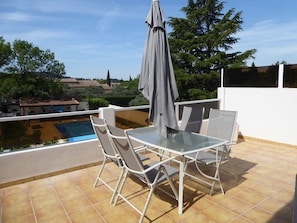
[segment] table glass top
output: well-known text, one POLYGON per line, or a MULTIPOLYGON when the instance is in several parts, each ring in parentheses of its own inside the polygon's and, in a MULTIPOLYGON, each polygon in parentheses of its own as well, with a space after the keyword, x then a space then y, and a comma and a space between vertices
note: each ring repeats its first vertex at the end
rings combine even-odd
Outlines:
POLYGON ((178 132, 168 136, 168 138, 163 137, 158 131, 157 127, 146 127, 142 128, 138 128, 131 130, 127 131, 128 136, 133 139, 148 145, 158 148, 173 152, 180 155, 184 155, 190 153, 196 152, 210 148, 211 148, 225 144, 227 141, 220 139, 198 134, 197 133, 182 131, 178 131, 178 132))

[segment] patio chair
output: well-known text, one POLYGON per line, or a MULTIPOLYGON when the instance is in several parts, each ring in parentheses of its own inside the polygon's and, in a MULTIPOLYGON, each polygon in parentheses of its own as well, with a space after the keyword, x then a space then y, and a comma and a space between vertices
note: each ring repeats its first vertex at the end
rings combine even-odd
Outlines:
MULTIPOLYGON (((185 106, 184 105, 183 110, 181 122, 181 126, 180 124, 179 129, 180 130, 199 133, 200 131, 204 113, 204 108, 185 106)), ((159 150, 160 158, 161 160, 163 155, 165 155, 165 151, 159 150)), ((169 153, 166 155, 170 157, 172 155, 169 153)))
POLYGON ((175 199, 178 200, 178 194, 172 180, 172 177, 178 174, 179 170, 170 166, 165 164, 165 163, 174 158, 169 158, 165 160, 152 162, 148 164, 144 165, 136 154, 132 144, 129 138, 126 133, 118 132, 116 128, 108 125, 108 134, 110 138, 112 144, 117 151, 123 161, 124 171, 121 177, 121 182, 116 192, 114 205, 116 205, 119 198, 120 198, 126 202, 141 215, 139 222, 143 221, 153 193, 155 188, 159 185, 163 183, 167 180, 173 192, 174 196, 170 193, 158 187, 159 189, 175 199), (150 188, 149 194, 142 210, 138 208, 130 201, 128 197, 121 193, 126 183, 125 182, 129 173, 135 176, 143 183, 150 188))
MULTIPOLYGON (((107 132, 106 127, 107 129, 107 124, 105 120, 97 117, 93 115, 90 115, 90 119, 95 133, 99 142, 98 146, 102 149, 101 150, 103 154, 103 162, 100 168, 93 186, 95 188, 98 182, 99 181, 114 193, 115 189, 115 188, 111 187, 109 183, 104 180, 103 180, 101 176, 106 165, 108 161, 111 161, 120 168, 121 168, 121 173, 123 170, 123 166, 119 154, 117 154, 110 142, 107 132)), ((141 154, 137 154, 140 158, 142 160, 147 160, 150 159, 146 156, 141 154)), ((112 196, 111 203, 113 199, 113 197, 112 196)))
POLYGON ((181 121, 180 130, 194 132, 199 133, 200 131, 201 126, 203 118, 204 110, 204 108, 194 107, 184 106, 183 109, 182 117, 181 121))
MULTIPOLYGON (((187 161, 185 167, 186 169, 190 162, 195 162, 196 167, 201 175, 211 180, 211 182, 205 181, 201 181, 203 182, 210 186, 210 195, 212 195, 216 182, 220 184, 221 191, 224 195, 224 190, 221 183, 220 174, 220 167, 222 163, 228 162, 230 169, 231 173, 235 176, 236 180, 238 179, 237 175, 231 162, 230 162, 230 154, 231 150, 232 142, 235 130, 237 115, 237 111, 230 111, 214 109, 210 109, 208 126, 206 135, 209 136, 226 140, 228 143, 218 148, 213 148, 207 151, 204 151, 193 154, 186 155, 187 161), (211 165, 215 167, 214 174, 210 174, 208 167, 211 165), (199 164, 205 166, 203 171, 199 166, 199 164)), ((198 181, 202 180, 192 175, 187 173, 187 175, 198 181)))

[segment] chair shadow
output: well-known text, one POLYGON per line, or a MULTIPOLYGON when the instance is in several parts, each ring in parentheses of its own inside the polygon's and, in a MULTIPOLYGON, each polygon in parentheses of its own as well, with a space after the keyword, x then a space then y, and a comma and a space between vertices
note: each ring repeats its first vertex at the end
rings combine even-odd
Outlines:
MULTIPOLYGON (((158 216, 153 219, 149 217, 146 213, 145 217, 149 222, 153 222, 161 218, 165 215, 171 211, 175 210, 178 205, 178 202, 172 197, 165 193, 163 192, 165 191, 170 194, 174 195, 168 182, 166 182, 162 184, 157 186, 154 191, 153 194, 155 197, 169 204, 170 206, 165 212, 158 216)), ((132 174, 128 176, 133 182, 134 183, 139 185, 142 189, 139 188, 135 190, 135 191, 131 193, 131 191, 127 197, 129 199, 133 199, 134 197, 146 194, 148 192, 148 188, 147 184, 143 183, 140 179, 132 174)), ((178 185, 177 182, 174 182, 176 189, 178 189, 178 185)))
MULTIPOLYGON (((220 174, 221 182, 225 192, 226 193, 230 190, 234 188, 242 183, 246 180, 245 175, 251 169, 257 165, 257 163, 255 163, 237 158, 232 158, 227 162, 230 162, 233 166, 235 170, 238 179, 234 176, 230 170, 230 167, 228 163, 222 163, 220 167, 220 174)), ((204 180, 209 181, 199 173, 194 163, 190 163, 188 167, 188 172, 189 172, 200 178, 200 177, 204 180)), ((204 193, 209 194, 210 190, 211 189, 207 186, 202 185, 198 188, 204 193)), ((213 194, 214 195, 221 193, 218 183, 217 183, 215 188, 213 194)), ((208 174, 213 174, 215 169, 214 167, 209 167, 208 172, 209 170, 208 174)), ((196 184, 202 184, 194 180, 191 181, 198 183, 196 184)), ((201 166, 201 169, 203 169, 203 166, 201 166)))
MULTIPOLYGON (((174 195, 168 182, 166 182, 160 185, 159 185, 155 188, 154 193, 153 193, 156 198, 161 200, 169 204, 170 206, 164 213, 157 217, 151 220, 148 216, 144 216, 150 221, 155 221, 168 213, 172 211, 176 211, 176 209, 178 206, 178 201, 172 197, 168 195, 169 194, 174 195), (163 192, 165 191, 168 193, 168 194, 165 193, 163 192)), ((184 187, 184 205, 183 212, 184 212, 188 209, 195 203, 205 196, 205 193, 202 192, 198 189, 193 189, 193 187, 188 187, 186 184, 184 187)), ((147 189, 148 187, 136 177, 132 175, 128 177, 135 183, 147 189)), ((139 190, 134 193, 129 194, 128 196, 130 199, 141 194, 144 194, 146 190, 142 190, 142 191, 139 190)), ((178 192, 179 184, 178 179, 177 177, 174 181, 174 185, 178 192)))
POLYGON ((237 175, 238 179, 236 180, 235 176, 230 172, 230 168, 228 163, 223 163, 220 168, 220 175, 222 184, 226 193, 230 190, 234 188, 244 182, 246 179, 245 175, 249 172, 248 171, 255 167, 258 163, 255 163, 237 158, 232 158, 227 162, 230 162, 233 166, 235 170, 235 174, 237 175))
MULTIPOLYGON (((230 161, 236 169, 236 173, 238 177, 238 181, 229 171, 229 164, 225 163, 221 165, 221 172, 220 170, 222 184, 224 189, 226 193, 242 183, 247 179, 244 176, 248 171, 257 165, 257 163, 255 163, 240 159, 232 157, 230 161)), ((183 212, 185 212, 206 195, 208 195, 210 191, 209 187, 202 184, 187 177, 186 176, 184 184, 184 205, 183 212)), ((163 216, 167 213, 171 211, 175 211, 178 206, 178 201, 168 195, 162 191, 163 190, 171 194, 173 194, 170 186, 168 182, 158 185, 154 191, 154 196, 170 205, 170 207, 162 214, 151 220, 147 215, 146 218, 150 221, 155 221, 163 216), (160 187, 162 190, 159 190, 160 187)), ((149 188, 135 176, 129 174, 129 178, 135 183, 143 187, 143 189, 149 188)), ((146 193, 147 190, 142 190, 140 189, 127 196, 131 198, 135 196, 146 193)), ((189 170, 197 175, 199 175, 195 165, 191 163, 188 167, 188 171, 189 170)), ((221 192, 217 183, 213 196, 214 195, 221 193, 221 192)), ((178 177, 174 182, 175 187, 178 191, 178 177)))
MULTIPOLYGON (((194 190, 186 185, 185 185, 184 189, 183 212, 185 212, 187 210, 195 203, 203 197, 205 196, 205 193, 202 192, 198 190, 194 190)), ((178 201, 173 198, 169 196, 165 193, 157 188, 156 189, 154 193, 154 194, 157 198, 162 200, 170 204, 171 204, 171 208, 167 210, 164 214, 160 215, 156 220, 166 214, 173 210, 176 211, 175 209, 178 207, 178 201)), ((162 188, 162 190, 166 190, 169 194, 170 192, 172 193, 170 185, 167 183, 159 186, 159 188, 162 188)), ((175 185, 175 187, 178 191, 178 180, 174 183, 175 185)))

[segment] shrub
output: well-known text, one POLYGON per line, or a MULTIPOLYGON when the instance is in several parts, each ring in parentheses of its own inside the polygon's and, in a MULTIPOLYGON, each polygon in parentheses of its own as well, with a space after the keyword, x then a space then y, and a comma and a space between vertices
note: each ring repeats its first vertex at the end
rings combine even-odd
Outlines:
POLYGON ((110 104, 109 103, 107 100, 100 98, 91 98, 89 101, 89 108, 90 110, 94 109, 98 109, 100 107, 106 107, 110 104))

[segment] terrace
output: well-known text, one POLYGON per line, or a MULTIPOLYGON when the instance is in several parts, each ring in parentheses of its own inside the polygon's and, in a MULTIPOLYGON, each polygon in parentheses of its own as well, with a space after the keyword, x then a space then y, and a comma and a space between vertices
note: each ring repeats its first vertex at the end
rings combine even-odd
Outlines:
MULTIPOLYGON (((177 215, 177 203, 158 191, 154 194, 144 222, 250 222, 291 222, 293 210, 293 202, 297 161, 297 149, 292 147, 256 141, 239 139, 238 143, 232 149, 232 161, 236 168, 239 178, 237 183, 232 176, 222 174, 223 184, 226 191, 225 195, 218 193, 212 196, 208 195, 209 190, 201 185, 188 179, 185 182, 185 209, 183 215, 177 215)), ((96 188, 92 188, 100 164, 51 176, 51 175, 20 184, 5 187, 0 190, 1 196, 1 217, 3 223, 10 222, 43 222, 119 222, 138 222, 139 215, 123 202, 114 207, 109 202, 112 193, 105 187, 99 183, 96 188)), ((130 178, 128 182, 132 189, 138 191, 133 199, 141 205, 144 201, 143 197, 148 192, 130 178)), ((103 176, 114 184, 119 173, 117 168, 110 162, 107 173, 103 176)))
MULTIPOLYGON (((176 202, 156 190, 149 207, 144 222, 274 222, 292 222, 293 214, 295 185, 297 161, 297 148, 296 128, 297 124, 296 89, 290 88, 283 88, 279 80, 279 88, 234 88, 222 87, 218 89, 218 99, 176 103, 177 118, 181 107, 187 104, 198 104, 204 107, 218 107, 222 109, 238 111, 239 137, 237 143, 232 149, 232 161, 239 177, 238 182, 230 175, 222 172, 223 185, 226 191, 225 196, 219 193, 209 196, 207 188, 189 179, 185 180, 185 207, 183 215, 178 215, 176 202)), ((85 140, 38 147, 21 151, 4 153, 0 154, 0 212, 2 222, 98 222, 138 222, 139 215, 123 202, 114 207, 108 203, 112 193, 101 184, 93 188, 95 178, 102 160, 102 155, 98 149, 96 139, 85 140)), ((110 108, 99 111, 111 124, 119 119, 131 119, 135 117, 134 112, 142 113, 147 107, 116 108, 110 108)), ((1 118, 0 123, 14 121, 35 120, 40 119, 55 120, 59 117, 64 116, 77 120, 77 116, 93 114, 98 111, 86 111, 33 116, 13 117, 1 118)), ((131 189, 138 191, 133 198, 139 205, 143 204, 143 197, 148 192, 131 177, 128 182, 131 189)), ((108 164, 108 171, 104 176, 111 184, 115 183, 118 171, 113 165, 108 164)), ((202 131, 206 128, 207 119, 204 120, 202 131)))

